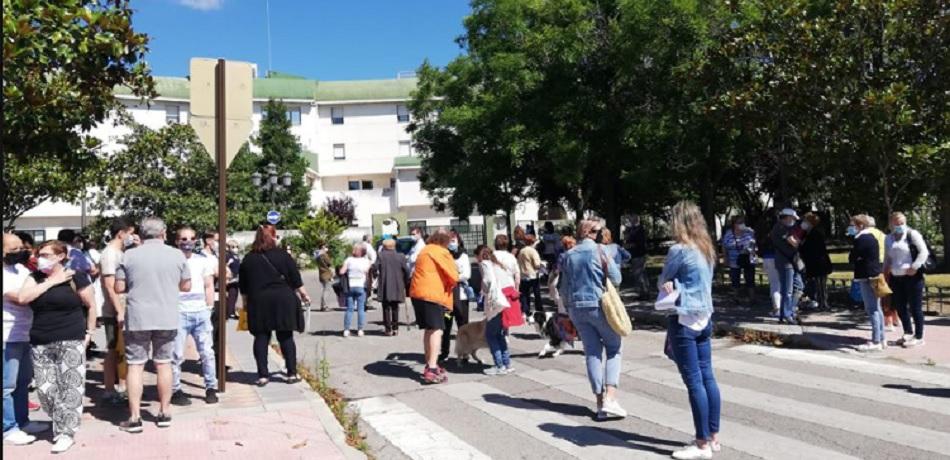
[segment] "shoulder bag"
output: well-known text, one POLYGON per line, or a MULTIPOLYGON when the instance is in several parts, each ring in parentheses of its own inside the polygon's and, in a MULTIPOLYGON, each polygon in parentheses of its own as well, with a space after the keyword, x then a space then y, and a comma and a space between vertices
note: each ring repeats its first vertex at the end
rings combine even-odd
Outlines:
MULTIPOLYGON (((925 261, 924 264, 919 267, 918 272, 925 274, 933 273, 937 267, 937 263, 936 256, 932 248, 924 242, 924 244, 928 251, 928 256, 925 261)), ((923 236, 918 232, 914 231, 908 235, 907 235, 910 252, 912 260, 916 260, 919 254, 919 250, 913 240, 913 236, 916 232, 916 237, 923 241, 923 236)))
MULTIPOLYGON (((304 305, 300 302, 298 297, 296 317, 296 331, 300 333, 304 333, 306 326, 306 322, 304 312, 304 305)), ((260 254, 267 264, 293 292, 294 290, 281 272, 277 269, 266 255, 265 253, 261 252, 260 254)), ((295 291, 294 293, 295 298, 297 298, 295 291)))
POLYGON ((601 308, 608 323, 615 332, 621 336, 628 336, 632 331, 632 324, 618 291, 609 279, 608 274, 608 270, 609 266, 607 258, 602 249, 598 245, 598 250, 603 271, 604 283, 603 282, 604 291, 600 299, 601 308))

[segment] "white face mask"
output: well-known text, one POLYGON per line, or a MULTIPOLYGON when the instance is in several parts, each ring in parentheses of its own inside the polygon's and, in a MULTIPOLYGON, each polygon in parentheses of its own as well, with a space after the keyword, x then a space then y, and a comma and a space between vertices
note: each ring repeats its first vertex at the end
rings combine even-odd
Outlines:
POLYGON ((37 267, 40 272, 49 274, 55 266, 57 262, 56 262, 44 257, 37 258, 37 267))
POLYGON ((809 231, 811 228, 811 224, 807 222, 803 222, 801 225, 801 228, 806 231, 809 231))

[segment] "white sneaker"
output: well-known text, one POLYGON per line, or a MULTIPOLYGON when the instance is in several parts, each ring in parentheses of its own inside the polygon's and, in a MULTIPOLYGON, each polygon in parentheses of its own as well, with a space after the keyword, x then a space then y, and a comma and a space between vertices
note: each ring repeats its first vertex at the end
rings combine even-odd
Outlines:
POLYGON ((722 446, 720 442, 716 441, 710 441, 709 444, 710 447, 713 452, 720 452, 722 448, 722 446))
POLYGON ((875 343, 867 343, 858 346, 856 350, 863 352, 867 352, 882 351, 883 347, 881 343, 873 344, 875 343))
POLYGON ((350 331, 348 330, 344 330, 343 333, 343 337, 349 337, 350 335, 350 331))
POLYGON ((3 439, 4 444, 18 446, 28 445, 32 443, 36 440, 36 437, 32 436, 21 430, 17 430, 10 434, 5 436, 3 439))
POLYGON ((28 434, 35 434, 42 433, 49 430, 51 427, 51 423, 39 422, 34 421, 29 423, 24 427, 20 428, 20 430, 28 434))
POLYGON ((358 330, 357 335, 359 337, 364 337, 364 331, 362 330, 358 330))
POLYGON ((896 326, 894 325, 889 325, 885 327, 885 328, 887 332, 892 332, 896 331, 896 326))
POLYGON ((713 451, 708 444, 705 448, 699 448, 696 444, 691 444, 683 449, 672 453, 672 458, 680 460, 701 460, 712 459, 713 455, 713 451))
POLYGON ((71 448, 74 444, 74 441, 72 437, 65 435, 61 435, 57 437, 55 444, 51 447, 51 453, 57 454, 65 452, 71 448))
POLYGON ((910 339, 906 339, 901 345, 905 348, 911 348, 924 345, 924 341, 921 339, 917 339, 912 336, 911 335, 910 339))
POLYGON ((627 416, 627 413, 620 405, 615 399, 605 399, 601 411, 605 412, 607 415, 615 417, 624 418, 627 416))

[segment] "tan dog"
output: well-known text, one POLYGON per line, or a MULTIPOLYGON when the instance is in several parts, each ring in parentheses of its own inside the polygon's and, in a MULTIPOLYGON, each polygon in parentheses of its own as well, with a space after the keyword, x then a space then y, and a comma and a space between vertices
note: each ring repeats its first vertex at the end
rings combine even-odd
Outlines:
POLYGON ((482 320, 481 321, 471 322, 459 328, 456 338, 455 351, 457 362, 468 362, 469 358, 481 364, 482 362, 476 355, 477 350, 483 348, 489 348, 485 336, 486 321, 482 320))

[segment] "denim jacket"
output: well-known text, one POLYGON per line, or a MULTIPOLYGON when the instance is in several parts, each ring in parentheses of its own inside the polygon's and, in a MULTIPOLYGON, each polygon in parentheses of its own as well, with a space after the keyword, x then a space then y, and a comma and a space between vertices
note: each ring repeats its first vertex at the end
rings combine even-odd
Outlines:
MULTIPOLYGON (((591 239, 585 239, 574 248, 564 254, 559 292, 567 308, 599 308, 604 289, 604 271, 602 266, 601 255, 602 248, 591 239)), ((621 274, 618 265, 606 255, 607 261, 607 276, 617 287, 621 284, 621 274)))
POLYGON ((701 313, 709 313, 713 312, 712 289, 713 266, 707 262, 705 258, 698 249, 680 244, 675 244, 669 250, 657 285, 661 286, 668 281, 673 281, 676 289, 679 293, 676 310, 678 314, 687 315, 701 313))

